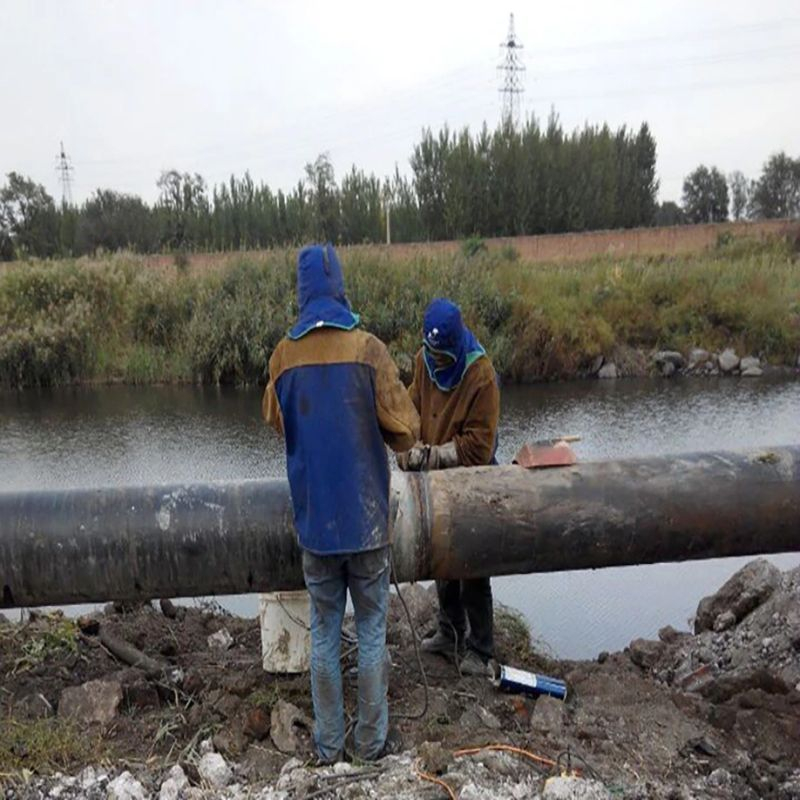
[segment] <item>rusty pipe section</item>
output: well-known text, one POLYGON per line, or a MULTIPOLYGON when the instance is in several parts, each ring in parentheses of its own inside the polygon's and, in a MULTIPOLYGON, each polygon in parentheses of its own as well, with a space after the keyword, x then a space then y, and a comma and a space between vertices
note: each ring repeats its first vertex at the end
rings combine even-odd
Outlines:
POLYGON ((429 474, 427 490, 431 502, 429 574, 448 578, 570 570, 784 552, 800 551, 800 447, 793 446, 746 453, 716 452, 580 464, 568 467, 529 471, 506 466, 496 472, 490 467, 429 474))
MULTIPOLYGON (((786 447, 746 453, 706 453, 581 464, 562 468, 528 471, 512 465, 393 476, 391 513, 394 558, 400 580, 470 577, 579 569, 800 550, 800 447, 786 447)), ((0 494, 0 605, 5 607, 297 589, 303 586, 300 554, 294 533, 288 484, 281 480, 211 484, 14 493, 0 494)))

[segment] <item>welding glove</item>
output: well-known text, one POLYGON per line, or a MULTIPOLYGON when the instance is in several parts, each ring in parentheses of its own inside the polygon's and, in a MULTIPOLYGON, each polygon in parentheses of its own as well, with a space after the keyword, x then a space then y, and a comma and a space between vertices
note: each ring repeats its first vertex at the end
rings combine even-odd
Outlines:
POLYGON ((441 445, 425 445, 418 443, 408 452, 398 455, 398 464, 404 471, 423 471, 443 469, 459 466, 460 461, 454 441, 441 445))
POLYGON ((397 454, 397 462, 401 470, 406 471, 419 471, 424 468, 428 455, 428 446, 421 443, 416 443, 409 451, 397 454))
POLYGON ((460 460, 454 440, 445 444, 430 446, 427 460, 427 464, 421 469, 434 470, 452 468, 460 465, 460 460))

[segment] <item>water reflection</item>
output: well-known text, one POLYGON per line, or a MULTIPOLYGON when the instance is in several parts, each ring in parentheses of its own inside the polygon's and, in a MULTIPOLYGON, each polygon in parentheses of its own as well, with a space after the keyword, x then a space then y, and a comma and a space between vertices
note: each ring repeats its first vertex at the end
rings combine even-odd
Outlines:
MULTIPOLYGON (((186 387, 119 387, 0 394, 0 488, 4 490, 276 477, 285 474, 282 443, 260 420, 260 391, 186 387)), ((499 459, 508 462, 525 440, 577 433, 582 439, 576 450, 583 461, 696 450, 729 449, 800 443, 800 380, 680 379, 566 383, 526 387, 508 387, 503 390, 499 459)), ((728 559, 676 565, 657 565, 496 579, 497 599, 523 610, 537 634, 560 655, 587 658, 602 649, 618 649, 637 635, 653 636, 663 624, 684 628, 700 597, 711 591, 748 559, 728 559)), ((230 598, 231 609, 248 616, 257 613, 254 597, 230 598)), ((800 563, 800 554, 772 557, 783 569, 800 563)))

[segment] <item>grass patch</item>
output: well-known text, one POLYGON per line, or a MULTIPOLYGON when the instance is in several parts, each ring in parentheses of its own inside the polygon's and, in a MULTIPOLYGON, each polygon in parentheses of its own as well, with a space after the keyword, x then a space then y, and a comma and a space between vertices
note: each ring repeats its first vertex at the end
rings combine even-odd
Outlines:
POLYGON ((70 654, 78 654, 77 626, 74 621, 66 618, 59 612, 40 616, 23 626, 5 626, 0 629, 0 644, 3 650, 8 652, 13 659, 8 670, 12 675, 31 669, 50 659, 59 659, 70 654))
POLYGON ((503 606, 495 609, 494 620, 497 639, 502 640, 502 649, 507 658, 518 661, 525 661, 530 657, 532 649, 532 640, 529 626, 525 618, 519 611, 503 606))
POLYGON ((551 666, 554 656, 548 644, 542 640, 534 639, 527 621, 520 611, 500 604, 496 604, 494 614, 495 641, 498 661, 514 666, 529 667, 546 670, 551 666))
MULTIPOLYGON (((581 263, 548 264, 525 262, 510 245, 499 252, 487 251, 477 240, 454 255, 416 254, 400 262, 376 251, 351 251, 343 258, 349 297, 365 328, 386 342, 407 377, 420 342, 422 313, 433 296, 448 296, 461 305, 465 318, 488 351, 503 380, 517 382, 570 378, 582 374, 600 353, 608 357, 620 348, 688 350, 696 346, 715 351, 727 346, 779 363, 793 365, 800 349, 800 272, 797 255, 788 242, 734 239, 698 254, 670 257, 594 258, 581 263)), ((282 250, 235 257, 206 257, 213 269, 162 270, 135 256, 116 255, 104 259, 15 264, 0 271, 0 386, 20 387, 101 381, 139 383, 186 382, 241 384, 264 383, 270 353, 297 315, 293 252, 282 250)))
POLYGON ((274 705, 281 699, 281 693, 279 683, 276 681, 267 688, 257 689, 248 696, 247 701, 249 706, 266 710, 271 710, 274 705))
POLYGON ((75 767, 90 764, 96 764, 109 756, 108 746, 100 733, 90 733, 79 729, 72 723, 55 718, 30 721, 22 721, 14 719, 5 719, 0 726, 0 779, 24 779, 25 773, 45 774, 56 771, 68 771, 75 767))

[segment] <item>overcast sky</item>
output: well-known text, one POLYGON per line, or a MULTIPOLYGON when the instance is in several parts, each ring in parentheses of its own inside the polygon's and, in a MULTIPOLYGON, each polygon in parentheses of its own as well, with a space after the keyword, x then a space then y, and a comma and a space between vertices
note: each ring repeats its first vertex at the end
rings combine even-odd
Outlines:
POLYGON ((515 6, 486 2, 404 2, 208 0, 0 0, 0 175, 15 170, 31 176, 60 198, 55 159, 61 139, 74 167, 74 198, 80 202, 99 186, 156 198, 155 180, 163 168, 199 172, 212 184, 249 169, 254 178, 287 190, 302 176, 304 164, 327 150, 340 177, 354 163, 383 177, 395 168, 408 171, 408 158, 422 127, 495 125, 500 115, 498 63, 510 11, 515 12, 518 39, 524 44, 524 112, 545 119, 554 106, 566 128, 603 122, 636 127, 647 120, 656 138, 662 199, 679 200, 683 177, 700 162, 756 177, 766 157, 780 149, 800 157, 800 4, 795 0, 726 0, 521 3, 515 6))

